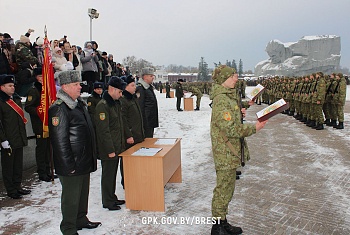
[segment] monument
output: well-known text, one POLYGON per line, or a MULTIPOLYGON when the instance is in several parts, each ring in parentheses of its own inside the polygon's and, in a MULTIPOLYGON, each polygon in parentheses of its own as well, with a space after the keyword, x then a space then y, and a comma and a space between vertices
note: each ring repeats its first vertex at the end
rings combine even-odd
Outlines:
POLYGON ((333 35, 323 35, 321 36, 304 36, 297 42, 287 43, 283 43, 278 40, 271 40, 267 45, 265 49, 270 58, 260 62, 255 67, 255 75, 259 76, 263 75, 268 76, 273 76, 277 75, 282 76, 301 76, 320 71, 329 74, 333 72, 339 66, 341 55, 340 56, 341 46, 340 37, 333 35))

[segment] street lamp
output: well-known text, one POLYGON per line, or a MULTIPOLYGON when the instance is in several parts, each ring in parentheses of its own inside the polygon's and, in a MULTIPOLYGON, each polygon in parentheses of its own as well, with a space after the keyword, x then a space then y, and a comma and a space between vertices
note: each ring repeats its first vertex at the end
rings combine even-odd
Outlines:
POLYGON ((90 41, 92 41, 92 19, 97 19, 99 16, 99 14, 96 9, 90 8, 88 9, 88 13, 90 20, 90 41))

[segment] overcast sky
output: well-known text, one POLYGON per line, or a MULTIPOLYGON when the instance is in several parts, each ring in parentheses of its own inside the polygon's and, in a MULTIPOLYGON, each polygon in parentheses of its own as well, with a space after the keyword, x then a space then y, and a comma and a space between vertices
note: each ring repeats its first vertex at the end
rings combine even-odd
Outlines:
POLYGON ((283 42, 297 42, 302 36, 319 35, 336 35, 341 37, 341 66, 350 68, 350 31, 348 25, 350 21, 350 0, 240 0, 126 0, 122 1, 114 0, 62 0, 58 1, 20 0, 5 1, 1 0, 0 5, 1 13, 0 32, 8 32, 16 40, 30 28, 36 29, 30 38, 33 42, 37 36, 43 36, 44 26, 47 26, 49 40, 57 39, 67 35, 70 42, 82 46, 90 37, 90 20, 87 14, 88 8, 95 8, 100 13, 100 17, 92 21, 93 31, 93 40, 97 41, 101 50, 114 55, 116 61, 121 62, 124 57, 131 55, 148 60, 155 65, 166 65, 173 64, 197 67, 202 56, 210 67, 214 66, 213 62, 217 62, 235 59, 237 63, 242 58, 244 70, 253 69, 257 63, 268 58, 265 48, 268 42, 273 39, 277 39, 283 42))

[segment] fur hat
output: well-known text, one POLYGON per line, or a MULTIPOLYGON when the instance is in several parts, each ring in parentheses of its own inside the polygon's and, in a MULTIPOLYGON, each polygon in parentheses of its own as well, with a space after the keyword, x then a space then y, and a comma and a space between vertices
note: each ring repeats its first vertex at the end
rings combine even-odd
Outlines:
POLYGON ((30 42, 30 41, 29 37, 22 35, 20 37, 20 42, 25 43, 30 42))
POLYGON ((124 83, 125 81, 127 85, 133 82, 135 82, 135 80, 132 75, 127 75, 129 76, 124 76, 120 77, 124 80, 124 83))
POLYGON ((220 84, 220 85, 226 81, 230 76, 236 73, 236 71, 235 69, 225 65, 220 65, 213 71, 212 78, 216 84, 220 84))
POLYGON ((0 75, 0 85, 3 85, 9 83, 14 83, 14 76, 12 75, 11 75, 4 74, 0 75))
POLYGON ((95 82, 93 85, 93 89, 100 88, 104 89, 103 88, 103 83, 101 82, 95 82))
POLYGON ((124 90, 126 86, 126 83, 120 78, 116 76, 112 76, 109 81, 108 84, 110 86, 117 88, 121 90, 124 90))
POLYGON ((145 67, 147 68, 142 68, 141 73, 142 77, 144 75, 154 75, 154 69, 149 67, 145 67))
POLYGON ((82 82, 80 72, 75 70, 67 70, 69 71, 64 71, 60 72, 58 76, 60 86, 61 85, 62 85, 71 83, 82 82))

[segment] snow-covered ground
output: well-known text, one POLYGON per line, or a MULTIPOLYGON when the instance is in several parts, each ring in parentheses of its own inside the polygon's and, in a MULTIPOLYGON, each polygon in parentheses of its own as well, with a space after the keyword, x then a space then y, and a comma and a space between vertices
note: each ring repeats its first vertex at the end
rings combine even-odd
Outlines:
MULTIPOLYGON (((101 166, 96 172, 91 174, 91 180, 88 218, 93 221, 101 221, 103 225, 96 229, 79 231, 79 234, 93 235, 112 234, 210 234, 211 225, 207 223, 201 224, 186 222, 182 224, 174 224, 173 219, 187 218, 202 219, 211 216, 211 205, 212 191, 215 185, 215 171, 212 158, 210 137, 209 132, 211 110, 208 105, 210 101, 207 95, 203 96, 201 104, 201 110, 197 112, 176 112, 176 99, 166 99, 164 95, 157 92, 160 126, 155 132, 155 137, 177 137, 182 138, 181 144, 182 154, 182 172, 183 182, 179 184, 167 184, 165 188, 165 196, 166 212, 129 211, 123 204, 121 211, 110 211, 102 208, 100 189, 101 166), (147 224, 147 218, 157 218, 159 224, 147 224)), ((36 181, 32 186, 32 193, 12 207, 2 207, 0 213, 0 233, 5 232, 4 227, 10 224, 15 224, 24 228, 22 234, 40 234, 44 235, 51 234, 60 234, 59 225, 61 220, 60 201, 61 187, 57 179, 54 184, 36 181)), ((118 174, 117 194, 120 199, 124 199, 124 192, 120 184, 120 178, 118 174)), ((265 135, 269 138, 269 132, 275 127, 267 125, 260 136, 265 135)), ((343 133, 335 134, 337 138, 345 138, 350 134, 347 129, 343 133)), ((350 101, 350 90, 348 85, 347 94, 347 100, 350 101)), ((239 186, 238 193, 246 190, 243 186, 239 186)), ((302 134, 298 133, 297 138, 303 138, 302 134)), ((308 149, 298 149, 298 151, 308 151, 308 149)), ((245 201, 242 197, 237 201, 245 201)), ((299 124, 293 128, 299 128, 299 124)), ((249 143, 257 141, 253 139, 249 143)), ((236 216, 243 216, 241 213, 236 216)), ((252 88, 248 87, 248 91, 252 88)))

